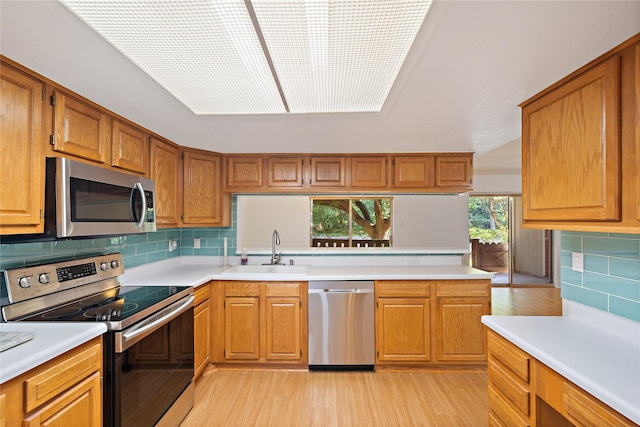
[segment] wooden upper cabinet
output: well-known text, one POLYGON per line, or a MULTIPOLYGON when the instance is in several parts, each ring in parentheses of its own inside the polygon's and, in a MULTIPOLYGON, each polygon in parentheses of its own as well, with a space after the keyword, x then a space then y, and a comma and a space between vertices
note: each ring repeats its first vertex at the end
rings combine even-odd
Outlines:
POLYGON ((345 187, 346 183, 346 159, 342 156, 313 156, 310 160, 310 185, 313 187, 345 187))
POLYGON ((206 225, 217 226, 228 225, 230 219, 225 204, 227 197, 222 195, 222 156, 199 150, 182 150, 183 164, 183 198, 182 225, 196 225, 201 226, 206 225))
POLYGON ((393 159, 393 188, 428 188, 433 186, 435 171, 435 158, 432 156, 394 156, 393 159))
POLYGON ((229 188, 241 188, 245 187, 256 188, 262 187, 263 183, 263 158, 256 156, 247 157, 245 156, 231 156, 226 158, 226 186, 229 188))
POLYGON ((149 135, 141 129, 114 119, 112 122, 112 158, 111 165, 118 168, 133 172, 140 175, 146 176, 149 172, 149 135))
POLYGON ((524 107, 523 114, 523 220, 611 221, 621 219, 621 205, 620 110, 620 57, 614 57, 582 74, 524 107))
POLYGON ((292 157, 267 157, 268 187, 295 187, 300 188, 303 184, 303 158, 298 156, 292 157))
POLYGON ((44 84, 3 63, 0 69, 0 144, 0 169, 2 173, 2 185, 0 185, 0 235, 43 232, 42 212, 44 205, 44 196, 45 166, 43 151, 44 84))
POLYGON ((435 159, 435 186, 439 188, 471 188, 473 175, 472 162, 472 153, 467 154, 451 155, 437 155, 435 159))
MULTIPOLYGON (((636 118, 635 122, 631 119, 630 123, 635 123, 635 125, 632 133, 635 139, 635 172, 636 178, 635 199, 632 194, 630 197, 634 200, 633 205, 635 209, 635 219, 640 222, 640 119, 636 118)), ((640 45, 636 45, 634 53, 634 68, 633 93, 632 100, 627 104, 622 104, 630 106, 628 108, 629 114, 631 114, 640 112, 640 45)))
POLYGON ((351 187, 358 188, 385 188, 387 185, 387 156, 351 156, 351 187))
POLYGON ((150 177, 154 180, 156 185, 155 196, 156 221, 158 226, 175 227, 179 226, 181 205, 180 174, 180 151, 177 145, 155 138, 151 138, 150 143, 150 155, 151 159, 150 170, 150 177))
POLYGON ((65 154, 78 157, 100 163, 105 164, 108 158, 111 138, 110 118, 101 109, 86 102, 75 98, 56 89, 53 93, 53 150, 65 154))

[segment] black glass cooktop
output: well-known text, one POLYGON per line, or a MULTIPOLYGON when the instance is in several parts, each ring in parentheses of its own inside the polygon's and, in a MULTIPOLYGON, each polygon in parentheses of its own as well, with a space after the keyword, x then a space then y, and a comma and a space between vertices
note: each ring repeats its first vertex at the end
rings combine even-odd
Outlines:
POLYGON ((168 304, 172 297, 177 297, 181 294, 190 292, 191 287, 175 286, 156 286, 122 287, 110 289, 96 295, 91 296, 21 319, 25 321, 87 321, 110 322, 114 325, 142 313, 150 314, 168 304))

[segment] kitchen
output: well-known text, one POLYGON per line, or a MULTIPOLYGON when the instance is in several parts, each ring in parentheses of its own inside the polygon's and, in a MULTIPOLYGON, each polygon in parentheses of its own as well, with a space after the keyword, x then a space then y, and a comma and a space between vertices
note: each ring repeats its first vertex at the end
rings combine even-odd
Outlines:
MULTIPOLYGON (((176 101, 96 35, 91 33, 59 3, 23 4, 2 1, 2 54, 39 74, 60 84, 180 145, 228 154, 276 153, 283 157, 291 153, 342 153, 347 145, 349 153, 419 153, 489 151, 481 142, 477 147, 469 138, 459 134, 446 138, 455 129, 462 128, 458 120, 440 116, 438 109, 418 110, 442 125, 420 139, 411 136, 415 123, 401 122, 394 125, 409 132, 395 137, 393 151, 388 147, 388 131, 371 122, 382 121, 379 115, 354 114, 347 119, 336 116, 328 127, 312 116, 260 118, 255 135, 238 116, 208 117, 194 116, 183 107, 175 107, 176 101), (310 131, 303 138, 284 127, 288 119, 310 131), (346 121, 352 121, 359 130, 355 136, 346 134, 346 121), (282 145, 282 135, 293 135, 291 146, 282 145), (365 148, 344 140, 369 141, 365 148), (216 131, 204 130, 206 122, 214 123, 216 131), (47 28, 46 35, 37 36, 36 28, 47 28), (106 49, 107 54, 98 52, 96 45, 106 49), (460 145, 453 145, 454 140, 467 141, 460 145), (425 146, 424 141, 441 141, 425 146), (52 18, 57 25, 49 29, 52 18)), ((577 3, 546 4, 538 8, 532 3, 522 4, 523 9, 494 2, 469 4, 435 3, 427 18, 419 47, 432 53, 447 35, 476 31, 474 41, 452 38, 449 50, 484 56, 492 51, 478 45, 483 42, 502 53, 514 53, 499 43, 509 41, 465 18, 468 25, 463 32, 436 32, 437 22, 446 27, 447 16, 465 13, 484 17, 484 21, 507 26, 516 22, 523 33, 534 32, 538 22, 547 21, 549 30, 544 39, 536 38, 539 51, 531 52, 536 43, 519 48, 520 55, 505 64, 495 59, 488 76, 486 60, 473 63, 486 90, 496 94, 500 108, 488 105, 463 93, 471 108, 491 110, 474 137, 483 142, 494 138, 502 144, 514 140, 520 145, 519 103, 617 45, 637 32, 638 13, 637 2, 577 3), (514 80, 513 73, 524 73, 523 66, 535 69, 536 80, 506 97, 500 86, 514 80), (557 54, 557 40, 566 40, 566 49, 557 54), (503 103, 509 107, 507 116, 491 115, 500 113, 503 103), (570 38, 562 34, 582 34, 579 38, 570 38), (569 56, 576 55, 562 62, 558 55, 569 56), (502 12, 511 18, 500 20, 502 12), (575 18, 576 9, 584 15, 575 18), (530 57, 547 59, 534 62, 530 57), (586 32, 585 27, 599 30, 586 32), (507 121, 510 125, 496 125, 507 121)), ((3 269, 52 260, 78 258, 96 253, 122 253, 125 270, 130 271, 155 262, 183 257, 193 258, 216 257, 216 265, 223 263, 222 252, 227 241, 227 253, 236 264, 244 243, 238 243, 238 193, 226 191, 222 197, 230 197, 228 217, 217 220, 230 225, 200 227, 194 222, 181 227, 166 217, 157 220, 166 222, 153 234, 38 243, 2 244, 0 260, 3 269)), ((616 233, 603 227, 597 234, 577 228, 561 232, 561 272, 563 297, 570 308, 579 303, 633 322, 638 322, 637 268, 637 228, 616 233), (585 272, 576 274, 571 268, 572 253, 584 253, 585 272), (596 277, 603 282, 593 284, 596 277)), ((413 56, 408 58, 389 99, 383 117, 395 118, 395 108, 417 123, 424 120, 400 106, 412 71, 435 79, 439 76, 413 56)), ((475 192, 503 192, 506 180, 519 188, 520 173, 478 173, 475 167, 482 156, 475 156, 473 187, 475 192)), ((470 83, 468 78, 428 87, 431 94, 440 94, 440 99, 460 100, 460 92, 470 83)), ((436 244, 427 248, 406 250, 402 259, 407 264, 417 257, 419 263, 433 261, 436 244)), ((260 264, 268 259, 271 227, 267 226, 267 237, 261 248, 249 253, 249 264, 260 264)), ((297 253, 287 253, 287 238, 283 236, 281 247, 286 262, 295 257, 295 264, 305 265, 316 258, 297 253)), ((157 145, 152 160, 170 152, 171 144, 157 145)), ((395 256, 377 256, 375 262, 398 262, 395 256)), ((200 161, 194 153, 187 160, 200 161)), ((443 100, 441 110, 449 107, 443 100)))

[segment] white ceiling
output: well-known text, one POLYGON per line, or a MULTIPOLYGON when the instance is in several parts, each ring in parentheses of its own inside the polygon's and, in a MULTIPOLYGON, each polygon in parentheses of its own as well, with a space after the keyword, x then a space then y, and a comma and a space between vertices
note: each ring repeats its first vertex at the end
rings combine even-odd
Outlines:
POLYGON ((471 151, 485 153, 520 138, 520 110, 518 104, 636 33, 640 30, 640 1, 435 1, 381 113, 366 113, 229 116, 196 116, 135 66, 57 1, 0 1, 0 53, 181 145, 221 152, 398 152, 471 151))

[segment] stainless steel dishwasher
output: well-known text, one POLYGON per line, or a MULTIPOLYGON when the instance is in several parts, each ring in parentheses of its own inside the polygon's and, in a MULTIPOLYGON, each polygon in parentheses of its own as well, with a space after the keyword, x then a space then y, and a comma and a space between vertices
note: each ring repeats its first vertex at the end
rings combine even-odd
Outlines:
POLYGON ((308 311, 309 365, 310 370, 340 370, 373 369, 375 361, 374 326, 374 281, 309 281, 308 311))

